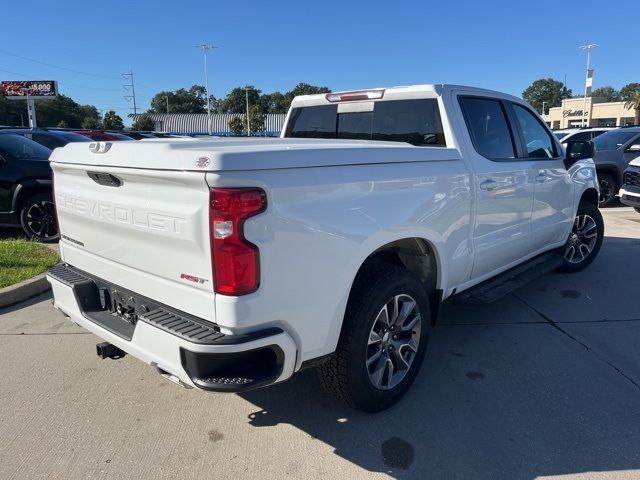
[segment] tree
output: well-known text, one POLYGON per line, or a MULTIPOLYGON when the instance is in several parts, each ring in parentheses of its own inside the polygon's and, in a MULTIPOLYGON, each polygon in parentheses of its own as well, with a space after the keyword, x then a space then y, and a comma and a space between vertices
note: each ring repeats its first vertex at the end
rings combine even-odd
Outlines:
POLYGON ((567 89, 565 85, 561 82, 548 77, 547 79, 539 79, 533 82, 527 89, 523 91, 522 95, 524 99, 540 112, 542 112, 543 102, 546 108, 550 108, 560 106, 563 99, 570 98, 572 94, 571 89, 567 89))
POLYGON ((221 113, 245 113, 246 109, 246 97, 248 97, 250 107, 257 104, 260 104, 261 96, 261 90, 257 89, 253 86, 247 86, 245 87, 237 87, 231 90, 227 96, 219 101, 218 106, 218 111, 221 113))
MULTIPOLYGON (((189 90, 182 88, 173 92, 167 91, 162 91, 158 93, 152 98, 149 112, 154 113, 167 113, 167 106, 170 113, 206 113, 207 100, 205 87, 198 85, 193 85, 189 90)), ((211 111, 215 113, 217 101, 213 96, 210 95, 211 111)))
POLYGON ((621 101, 627 102, 637 95, 637 93, 640 92, 640 83, 629 83, 620 89, 620 93, 619 91, 621 101))
POLYGON ((607 102, 613 102, 620 101, 620 93, 611 86, 604 86, 591 91, 591 97, 600 97, 605 98, 607 102))
POLYGON ((640 88, 636 93, 625 102, 625 108, 635 110, 635 120, 634 125, 640 125, 640 88))
POLYGON ((81 125, 82 129, 94 129, 98 128, 99 122, 95 119, 90 117, 86 117, 82 120, 81 125))
POLYGON ((260 98, 260 104, 263 112, 269 114, 277 114, 286 113, 289 107, 285 98, 285 95, 278 91, 268 94, 263 94, 260 98))
MULTIPOLYGON (((257 104, 249 107, 249 125, 252 135, 254 135, 265 130, 265 114, 263 113, 260 105, 257 104)), ((246 115, 242 115, 233 118, 229 123, 228 128, 235 136, 243 136, 247 135, 246 126, 247 128, 247 120, 246 115)))
POLYGON ((68 125, 66 121, 65 120, 61 120, 58 124, 57 127, 60 128, 68 128, 68 125))
POLYGON ((123 121, 121 117, 117 115, 115 111, 111 110, 106 113, 104 117, 103 124, 103 128, 106 130, 122 130, 124 127, 123 121))
POLYGON ((155 123, 147 116, 142 115, 142 116, 137 117, 137 119, 133 122, 132 127, 133 130, 150 131, 155 130, 155 123))

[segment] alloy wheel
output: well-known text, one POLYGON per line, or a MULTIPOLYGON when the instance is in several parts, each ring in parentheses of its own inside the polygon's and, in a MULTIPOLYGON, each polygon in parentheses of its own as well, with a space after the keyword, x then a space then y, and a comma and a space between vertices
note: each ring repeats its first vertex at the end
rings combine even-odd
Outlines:
POLYGON ((565 260, 575 264, 580 263, 586 259, 591 253, 596 244, 598 232, 596 222, 590 215, 584 214, 576 217, 568 240, 565 246, 564 255, 565 260))
POLYGON ((26 212, 26 225, 34 237, 41 239, 49 239, 54 238, 57 234, 57 230, 55 210, 53 203, 49 201, 40 201, 31 205, 26 212))
POLYGON ((366 361, 366 365, 370 380, 375 387, 382 390, 392 389, 402 381, 410 369, 417 353, 420 341, 421 325, 421 317, 417 302, 409 295, 402 294, 396 296, 388 301, 377 314, 369 335, 366 361))

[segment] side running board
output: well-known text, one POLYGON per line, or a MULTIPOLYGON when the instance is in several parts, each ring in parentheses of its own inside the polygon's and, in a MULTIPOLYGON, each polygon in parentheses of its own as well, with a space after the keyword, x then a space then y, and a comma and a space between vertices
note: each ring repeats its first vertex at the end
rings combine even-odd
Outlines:
POLYGON ((479 284, 454 296, 453 301, 455 304, 466 305, 479 305, 491 303, 501 298, 547 273, 554 271, 562 265, 562 258, 557 252, 549 252, 538 256, 528 261, 479 284))

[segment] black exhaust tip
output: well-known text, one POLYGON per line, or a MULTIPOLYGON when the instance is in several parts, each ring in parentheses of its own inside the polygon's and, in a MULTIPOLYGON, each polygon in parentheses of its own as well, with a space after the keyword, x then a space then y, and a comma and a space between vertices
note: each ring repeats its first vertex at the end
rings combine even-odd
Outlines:
POLYGON ((126 354, 126 352, 111 344, 107 342, 103 342, 96 345, 97 355, 104 359, 109 358, 114 359, 118 359, 123 358, 126 354))

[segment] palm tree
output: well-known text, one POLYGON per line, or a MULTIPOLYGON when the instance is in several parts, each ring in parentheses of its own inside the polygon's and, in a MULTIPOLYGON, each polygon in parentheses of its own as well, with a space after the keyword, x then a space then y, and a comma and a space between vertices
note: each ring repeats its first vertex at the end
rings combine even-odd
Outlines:
POLYGON ((635 120, 634 125, 640 125, 640 91, 636 91, 625 103, 625 108, 635 110, 635 120))

